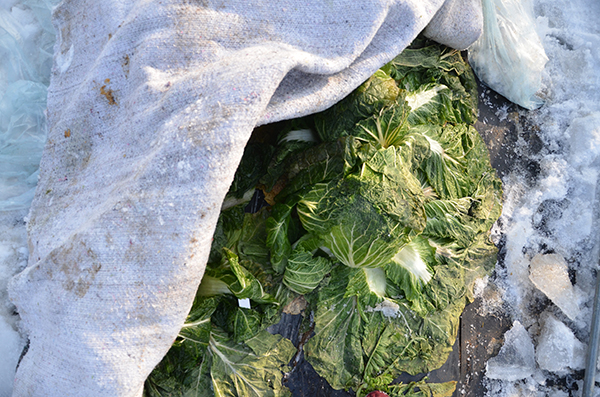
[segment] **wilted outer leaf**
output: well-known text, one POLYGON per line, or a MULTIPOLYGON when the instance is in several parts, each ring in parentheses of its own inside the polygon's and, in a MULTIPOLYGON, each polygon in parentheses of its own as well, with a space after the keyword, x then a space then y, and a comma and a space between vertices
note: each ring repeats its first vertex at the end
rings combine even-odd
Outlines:
MULTIPOLYGON (((265 243, 267 237, 266 224, 266 220, 270 215, 270 211, 266 208, 264 208, 255 214, 245 213, 241 227, 241 231, 238 238, 233 241, 229 241, 228 246, 234 253, 236 253, 241 261, 250 260, 262 264, 263 266, 267 264, 269 256, 269 251, 265 243)), ((240 228, 239 223, 236 228, 240 228)))
POLYGON ((345 139, 339 139, 333 142, 327 142, 316 145, 307 150, 295 153, 288 158, 285 164, 283 173, 280 179, 285 182, 282 190, 274 199, 278 202, 287 201, 287 197, 293 194, 297 194, 305 190, 316 183, 342 178, 346 163, 345 155, 347 151, 352 151, 352 141, 345 139))
POLYGON ((322 140, 332 142, 343 136, 348 135, 348 133, 355 125, 359 121, 377 113, 380 109, 393 103, 398 95, 399 91, 395 81, 385 71, 379 70, 356 90, 331 108, 314 116, 315 124, 318 133, 322 140))
POLYGON ((402 384, 390 386, 386 391, 387 391, 390 397, 451 397, 455 391, 457 382, 453 381, 442 383, 427 383, 426 378, 420 381, 407 384, 402 384))
POLYGON ((224 249, 225 255, 227 259, 227 264, 235 277, 229 285, 229 288, 234 295, 239 299, 243 299, 247 298, 262 303, 272 303, 276 301, 275 298, 264 291, 262 283, 251 273, 247 269, 240 265, 238 257, 231 251, 225 248, 224 249))
POLYGON ((315 334, 305 345, 306 358, 318 373, 326 378, 330 385, 335 389, 340 389, 354 387, 360 383, 364 365, 360 337, 361 320, 357 310, 357 297, 345 297, 346 288, 348 283, 348 274, 352 269, 338 266, 333 271, 328 285, 321 288, 318 294, 317 309, 315 316, 315 334))
POLYGON ((213 333, 209 341, 209 352, 212 361, 210 375, 215 396, 235 396, 246 397, 287 396, 291 393, 282 384, 283 371, 297 350, 290 341, 278 335, 272 335, 264 331, 246 343, 246 348, 242 345, 233 343, 225 336, 213 333))
POLYGON ((283 373, 287 370, 287 364, 297 350, 290 341, 278 335, 272 335, 265 331, 255 332, 245 342, 237 341, 229 333, 215 325, 214 321, 226 323, 232 314, 236 319, 236 323, 232 327, 250 329, 259 325, 238 324, 237 322, 252 321, 256 313, 246 309, 242 309, 223 300, 223 296, 208 298, 198 298, 187 321, 181 331, 178 340, 146 382, 145 392, 148 397, 167 396, 289 396, 289 391, 282 384, 283 373), (224 311, 231 310, 229 317, 224 311))
POLYGON ((380 109, 377 113, 366 119, 359 121, 356 126, 349 132, 354 136, 360 139, 371 143, 378 148, 386 148, 399 145, 403 140, 409 129, 407 121, 409 114, 410 108, 404 105, 402 101, 380 109))
MULTIPOLYGON (((470 68, 462 58, 460 52, 437 45, 424 44, 415 42, 411 48, 406 49, 390 63, 390 75, 398 81, 400 87, 412 92, 416 92, 424 86, 431 87, 431 85, 443 85, 449 88, 452 93, 452 112, 459 118, 456 122, 472 124, 477 120, 477 86, 474 75, 470 68)), ((446 120, 450 122, 456 121, 446 120)))
POLYGON ((387 263, 400 247, 408 243, 414 234, 420 232, 424 224, 423 213, 412 208, 418 208, 420 197, 407 189, 394 189, 394 185, 384 183, 380 184, 369 181, 368 177, 362 178, 350 176, 338 183, 318 184, 300 200, 297 207, 299 216, 305 229, 322 239, 324 246, 331 251, 338 260, 350 267, 379 267, 387 263))
MULTIPOLYGON (((306 358, 320 375, 326 378, 333 388, 358 388, 368 384, 376 386, 405 372, 415 374, 439 368, 445 361, 455 341, 459 317, 466 302, 464 289, 442 287, 446 292, 445 307, 422 318, 401 302, 388 299, 366 302, 357 295, 348 296, 348 291, 356 290, 351 281, 356 273, 362 270, 338 266, 333 270, 327 285, 321 287, 316 298, 317 308, 315 315, 315 334, 305 346, 306 358)), ((455 283, 447 274, 438 274, 437 283, 455 283)))
MULTIPOLYGON (((341 266, 334 268, 327 284, 322 286, 316 299, 317 309, 315 313, 315 335, 305 346, 306 357, 320 375, 328 379, 334 388, 363 387, 368 384, 380 388, 381 384, 403 372, 414 374, 432 371, 443 365, 456 339, 460 316, 469 296, 470 284, 475 273, 480 276, 489 270, 494 261, 492 246, 485 245, 484 240, 476 239, 470 247, 465 249, 454 247, 447 252, 451 255, 442 261, 446 266, 436 265, 432 279, 421 291, 422 298, 419 302, 422 310, 415 310, 401 300, 389 298, 374 300, 365 291, 361 292, 355 275, 362 269, 351 269, 341 266), (356 373, 361 374, 361 379, 356 379, 356 373)), ((389 277, 394 275, 385 267, 388 278, 388 286, 393 290, 400 287, 389 277)), ((426 251, 425 255, 433 255, 426 251)))
POLYGON ((435 249, 429 245, 429 240, 419 235, 399 251, 385 267, 386 276, 390 279, 391 285, 387 295, 393 296, 398 295, 390 288, 396 286, 410 304, 411 309, 418 313, 424 314, 430 310, 430 306, 423 300, 426 298, 423 293, 425 286, 430 282, 434 270, 432 269, 438 264, 435 258, 435 249))
POLYGON ((288 257, 291 253, 292 249, 288 234, 291 218, 291 213, 295 205, 295 201, 292 205, 283 203, 275 205, 271 216, 267 219, 266 224, 267 234, 266 245, 270 250, 271 254, 270 259, 274 271, 282 274, 286 266, 288 257))
POLYGON ((447 238, 454 239, 460 244, 468 244, 475 236, 479 231, 476 225, 470 225, 471 218, 469 213, 473 200, 467 197, 453 200, 435 200, 430 202, 425 205, 425 210, 428 218, 426 227, 424 233, 430 237, 447 238))
POLYGON ((248 143, 244 150, 244 154, 236 172, 227 196, 232 196, 236 198, 242 198, 247 191, 253 191, 261 177, 266 173, 273 150, 272 146, 256 143, 248 143))
POLYGON ((313 257, 312 253, 302 251, 294 252, 290 257, 284 275, 283 281, 288 288, 300 294, 305 294, 310 292, 316 288, 326 274, 330 271, 332 264, 329 259, 322 257, 313 257))

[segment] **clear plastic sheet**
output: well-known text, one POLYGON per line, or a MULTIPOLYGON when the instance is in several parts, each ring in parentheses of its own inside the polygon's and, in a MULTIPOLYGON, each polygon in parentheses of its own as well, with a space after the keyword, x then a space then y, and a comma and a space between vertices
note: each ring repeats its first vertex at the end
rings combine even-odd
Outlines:
POLYGON ((9 397, 12 393, 15 370, 25 344, 25 338, 17 332, 18 316, 14 314, 14 307, 8 300, 7 285, 12 276, 25 267, 28 255, 26 225, 21 221, 27 213, 35 191, 40 160, 46 138, 46 119, 45 115, 47 88, 49 83, 55 34, 51 22, 51 8, 58 1, 0 0, 0 342, 0 397, 9 397))
POLYGON ((38 0, 31 1, 8 1, 0 2, 0 67, 0 211, 27 209, 31 202, 37 181, 38 168, 46 137, 46 119, 44 114, 47 91, 52 63, 52 57, 55 34, 51 24, 50 13, 54 2, 38 0))

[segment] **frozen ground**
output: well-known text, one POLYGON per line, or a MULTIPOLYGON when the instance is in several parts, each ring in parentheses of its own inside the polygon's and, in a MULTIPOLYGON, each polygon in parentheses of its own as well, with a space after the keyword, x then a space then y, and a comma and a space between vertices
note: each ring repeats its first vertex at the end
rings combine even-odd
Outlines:
MULTIPOLYGON (((484 302, 483 307, 497 308, 499 303, 514 322, 497 357, 489 361, 486 382, 489 396, 577 396, 581 385, 583 362, 588 336, 595 276, 598 260, 598 209, 596 188, 600 169, 600 3, 596 0, 536 0, 535 7, 539 32, 549 58, 544 77, 545 106, 534 112, 519 111, 519 125, 528 131, 517 144, 519 161, 513 170, 504 176, 505 202, 504 212, 496 230, 502 250, 496 271, 489 283, 502 291, 501 302, 484 302)), ((50 2, 42 0, 0 0, 0 69, 9 73, 0 76, 0 356, 0 397, 10 396, 15 366, 25 342, 16 330, 18 320, 6 295, 7 280, 25 265, 27 258, 26 229, 23 221, 35 178, 35 169, 44 136, 41 112, 44 102, 39 93, 47 81, 52 40, 48 9, 50 2), (15 101, 9 96, 18 89, 8 83, 30 84, 29 98, 23 102, 37 105, 28 107, 10 107, 15 101), (16 139, 29 145, 19 162, 9 164, 3 156, 13 156, 16 139)), ((507 117, 507 108, 499 108, 497 114, 500 118, 507 117)))

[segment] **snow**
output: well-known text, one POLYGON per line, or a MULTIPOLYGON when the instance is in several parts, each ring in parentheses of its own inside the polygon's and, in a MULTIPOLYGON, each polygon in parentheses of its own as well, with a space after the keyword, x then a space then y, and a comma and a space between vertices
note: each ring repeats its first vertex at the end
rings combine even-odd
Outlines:
POLYGON ((385 298, 383 301, 377 304, 374 308, 368 307, 364 310, 367 312, 376 312, 380 311, 385 317, 392 318, 398 317, 400 313, 401 314, 399 305, 385 298))
POLYGON ((0 317, 0 340, 2 340, 2 344, 0 344, 0 354, 3 358, 0 364, 0 397, 10 397, 12 390, 13 376, 19 358, 24 346, 23 338, 15 331, 12 325, 8 323, 4 317, 0 317))

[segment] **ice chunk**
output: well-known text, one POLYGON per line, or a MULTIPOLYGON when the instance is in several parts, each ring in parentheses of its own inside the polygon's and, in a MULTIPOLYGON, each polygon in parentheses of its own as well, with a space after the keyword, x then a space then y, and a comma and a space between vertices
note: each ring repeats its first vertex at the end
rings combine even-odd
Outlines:
POLYGON ((543 326, 536 352, 536 359, 541 369, 547 370, 555 373, 559 375, 566 375, 572 370, 584 369, 586 350, 584 344, 580 342, 566 325, 551 315, 548 315, 543 326))
POLYGON ((537 254, 530 263, 530 273, 529 277, 533 284, 541 291, 572 320, 575 320, 580 311, 578 304, 578 300, 569 278, 567 265, 563 257, 557 254, 537 254))
POLYGON ((540 396, 549 397, 546 394, 540 394, 537 390, 539 385, 532 378, 528 378, 523 381, 511 382, 512 381, 497 380, 487 381, 486 383, 487 393, 483 395, 486 397, 542 397, 540 396))
POLYGON ((486 377, 493 379, 497 379, 509 381, 514 381, 530 377, 535 372, 534 346, 530 337, 527 331, 519 321, 515 321, 512 328, 505 334, 505 341, 498 355, 487 361, 486 368, 486 377))
POLYGON ((567 392, 560 390, 553 390, 548 393, 548 397, 569 397, 569 395, 567 392))

